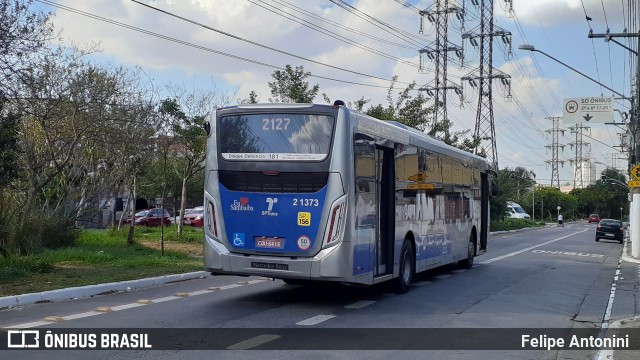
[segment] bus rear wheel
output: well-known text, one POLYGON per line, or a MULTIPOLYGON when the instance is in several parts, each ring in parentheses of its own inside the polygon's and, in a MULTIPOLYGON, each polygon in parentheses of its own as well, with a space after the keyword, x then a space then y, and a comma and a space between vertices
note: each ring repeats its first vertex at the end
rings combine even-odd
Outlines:
POLYGON ((466 269, 470 269, 473 267, 476 249, 476 246, 474 240, 473 235, 472 235, 469 240, 468 245, 468 251, 467 258, 458 262, 459 266, 466 269))
POLYGON ((400 262, 399 277, 394 280, 393 286, 393 290, 397 293, 402 294, 408 292, 414 276, 415 272, 414 258, 415 258, 412 242, 406 239, 405 240, 402 247, 400 258, 400 262))

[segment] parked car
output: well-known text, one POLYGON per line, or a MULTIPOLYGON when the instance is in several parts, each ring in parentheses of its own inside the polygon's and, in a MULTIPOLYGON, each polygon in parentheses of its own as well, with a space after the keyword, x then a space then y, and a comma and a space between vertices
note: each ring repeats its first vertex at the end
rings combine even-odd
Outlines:
MULTIPOLYGON (((163 217, 163 210, 160 208, 154 208, 140 211, 134 215, 134 224, 142 226, 160 226, 163 222, 165 226, 169 226, 171 223, 169 214, 165 209, 163 217)), ((122 222, 129 225, 131 219, 128 215, 122 222)))
POLYGON ((588 218, 588 222, 590 223, 595 222, 595 223, 599 223, 601 220, 598 214, 590 214, 588 218))
POLYGON ((528 219, 526 220, 530 219, 530 215, 527 213, 525 211, 520 205, 514 202, 508 201, 507 202, 507 211, 506 209, 507 214, 506 215, 511 218, 528 219))
POLYGON ((204 207, 200 206, 201 207, 196 207, 192 209, 188 209, 191 211, 185 211, 185 215, 183 217, 183 225, 190 225, 196 227, 203 227, 204 207))
POLYGON ((597 242, 601 239, 608 239, 617 240, 621 244, 623 243, 624 233, 624 227, 621 221, 613 219, 603 219, 598 223, 596 231, 595 240, 597 242))

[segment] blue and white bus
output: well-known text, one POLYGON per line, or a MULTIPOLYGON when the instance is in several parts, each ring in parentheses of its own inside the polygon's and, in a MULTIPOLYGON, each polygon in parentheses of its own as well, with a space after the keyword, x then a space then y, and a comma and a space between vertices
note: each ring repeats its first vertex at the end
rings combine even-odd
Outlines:
POLYGON ((205 268, 213 274, 256 275, 281 279, 288 283, 308 281, 330 281, 351 284, 370 285, 391 280, 397 292, 407 292, 415 273, 454 262, 471 269, 474 257, 486 252, 489 222, 489 164, 482 158, 435 140, 424 133, 395 122, 381 121, 345 107, 339 100, 333 105, 276 103, 241 105, 218 109, 205 125, 208 133, 204 199, 205 211, 204 258, 205 268))

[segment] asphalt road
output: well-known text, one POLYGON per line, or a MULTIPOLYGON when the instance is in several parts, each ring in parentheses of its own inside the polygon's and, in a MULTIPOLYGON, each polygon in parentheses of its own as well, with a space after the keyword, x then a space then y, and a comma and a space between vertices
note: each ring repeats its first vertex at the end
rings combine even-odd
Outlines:
POLYGON ((477 258, 474 268, 466 271, 450 265, 418 276, 409 293, 401 295, 390 294, 384 286, 361 288, 333 286, 291 286, 279 281, 255 277, 210 277, 91 298, 21 306, 0 311, 0 329, 36 329, 43 332, 50 328, 67 329, 165 329, 168 350, 161 351, 135 350, 66 351, 4 350, 2 358, 57 359, 202 359, 274 358, 281 359, 384 359, 407 358, 468 359, 590 359, 612 355, 592 350, 511 350, 510 336, 520 337, 530 329, 600 329, 636 316, 640 305, 638 290, 640 266, 620 261, 624 246, 614 242, 594 242, 595 224, 575 223, 564 226, 495 235, 490 238, 488 252, 477 258), (436 348, 448 347, 449 336, 460 338, 487 328, 487 346, 503 350, 467 350, 462 349, 436 350, 401 350, 420 348, 426 343, 436 348), (202 338, 192 343, 196 348, 245 349, 251 350, 179 350, 174 344, 200 327, 202 338), (442 329, 429 332, 406 332, 407 328, 442 329), (385 339, 399 340, 386 351, 385 339), (366 350, 335 350, 361 347, 366 350), (167 330, 181 328, 185 333, 167 330), (454 333, 447 332, 447 328, 455 328, 454 333))

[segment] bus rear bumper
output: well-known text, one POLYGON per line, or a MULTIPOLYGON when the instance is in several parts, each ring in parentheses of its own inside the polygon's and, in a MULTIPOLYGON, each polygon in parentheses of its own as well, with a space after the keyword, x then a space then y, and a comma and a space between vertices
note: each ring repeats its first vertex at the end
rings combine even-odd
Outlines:
POLYGON ((321 251, 313 258, 303 257, 297 258, 239 254, 229 252, 225 246, 217 241, 205 236, 204 252, 205 268, 213 274, 253 275, 284 279, 298 279, 328 281, 346 282, 350 280, 343 277, 345 262, 341 260, 341 246, 336 246, 321 251))

